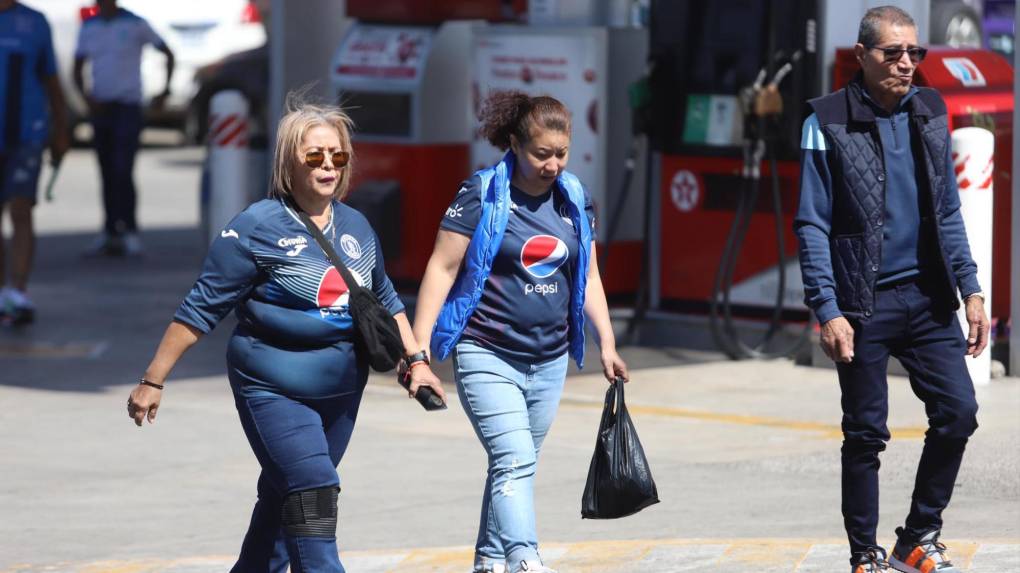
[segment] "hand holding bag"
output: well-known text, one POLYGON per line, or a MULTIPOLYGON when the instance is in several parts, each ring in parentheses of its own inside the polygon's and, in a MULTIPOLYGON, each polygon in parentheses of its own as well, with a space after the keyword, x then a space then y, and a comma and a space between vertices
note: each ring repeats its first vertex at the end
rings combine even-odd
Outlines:
POLYGON ((582 498, 582 517, 592 519, 610 519, 628 516, 658 502, 657 490, 635 428, 627 410, 624 399, 624 380, 618 377, 607 390, 604 407, 596 444, 582 498))
POLYGON ((349 312, 352 318, 355 332, 355 348, 358 355, 368 360, 373 369, 380 372, 392 370, 403 357, 404 347, 396 321, 386 308, 380 303, 374 292, 360 286, 340 259, 330 243, 306 213, 298 208, 295 208, 304 224, 346 283, 349 296, 349 312))

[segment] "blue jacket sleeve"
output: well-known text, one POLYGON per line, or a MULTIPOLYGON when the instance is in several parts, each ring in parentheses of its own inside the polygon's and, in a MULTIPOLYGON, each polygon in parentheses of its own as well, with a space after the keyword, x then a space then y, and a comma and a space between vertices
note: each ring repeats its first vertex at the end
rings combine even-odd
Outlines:
POLYGON ((972 257, 962 215, 958 188, 954 173, 954 163, 952 158, 951 137, 947 142, 946 173, 944 209, 939 215, 941 219, 940 223, 943 230, 942 238, 944 243, 943 247, 948 256, 952 271, 956 278, 961 296, 965 298, 971 294, 982 291, 977 279, 977 266, 972 257))
POLYGON ((237 303, 250 292, 258 270, 248 242, 251 230, 245 224, 246 214, 242 213, 223 229, 211 245, 200 275, 193 287, 174 315, 174 319, 192 326, 204 333, 209 333, 223 317, 236 307, 237 303))
POLYGON ((800 200, 794 223, 794 229, 799 245, 799 254, 806 305, 813 310, 819 322, 823 324, 834 318, 841 316, 836 300, 835 282, 833 273, 829 238, 832 218, 832 181, 827 161, 828 147, 816 116, 812 114, 804 123, 802 132, 801 159, 800 200))

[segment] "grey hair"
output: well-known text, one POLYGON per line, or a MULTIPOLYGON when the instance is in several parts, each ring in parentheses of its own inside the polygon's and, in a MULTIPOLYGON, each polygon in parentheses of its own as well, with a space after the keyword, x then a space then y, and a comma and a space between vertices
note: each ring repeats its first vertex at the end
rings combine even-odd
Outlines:
POLYGON ((857 42, 868 47, 877 45, 881 40, 880 24, 884 22, 890 25, 908 26, 916 29, 916 25, 912 17, 906 11, 894 6, 880 6, 868 10, 862 19, 860 24, 857 42))

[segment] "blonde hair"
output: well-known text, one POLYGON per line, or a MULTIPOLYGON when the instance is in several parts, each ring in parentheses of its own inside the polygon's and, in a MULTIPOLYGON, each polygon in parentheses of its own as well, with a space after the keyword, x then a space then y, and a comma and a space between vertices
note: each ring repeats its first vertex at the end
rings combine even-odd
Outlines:
POLYGON ((355 160, 351 140, 352 120, 340 107, 307 103, 298 100, 299 96, 292 94, 288 96, 286 107, 288 111, 281 119, 278 126, 270 187, 268 195, 272 198, 290 198, 293 187, 293 173, 298 161, 298 151, 307 132, 315 127, 322 126, 333 127, 339 135, 341 149, 350 153, 350 159, 346 167, 337 169, 337 181, 333 196, 337 200, 343 200, 348 192, 355 160))

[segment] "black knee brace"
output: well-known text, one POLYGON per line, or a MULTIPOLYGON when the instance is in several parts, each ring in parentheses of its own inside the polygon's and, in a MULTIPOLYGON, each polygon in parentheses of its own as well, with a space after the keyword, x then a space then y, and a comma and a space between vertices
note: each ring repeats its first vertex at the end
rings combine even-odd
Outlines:
POLYGON ((285 497, 282 509, 282 524, 285 534, 294 537, 313 537, 328 538, 335 537, 337 528, 338 514, 337 504, 339 488, 335 486, 318 488, 290 493, 285 497))

